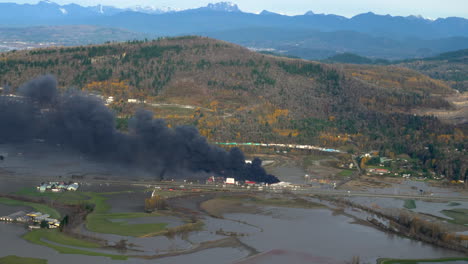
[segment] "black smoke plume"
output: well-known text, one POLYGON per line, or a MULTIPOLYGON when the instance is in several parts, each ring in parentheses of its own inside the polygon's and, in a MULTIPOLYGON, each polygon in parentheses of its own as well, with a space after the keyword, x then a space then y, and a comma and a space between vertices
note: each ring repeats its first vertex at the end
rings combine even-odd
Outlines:
POLYGON ((246 164, 244 154, 237 148, 233 148, 228 152, 221 148, 211 145, 198 132, 196 128, 189 126, 181 126, 169 129, 164 120, 154 119, 151 112, 139 110, 129 122, 129 132, 125 134, 115 129, 115 116, 98 98, 79 92, 68 92, 60 94, 57 88, 57 82, 53 76, 47 75, 30 81, 18 88, 18 96, 4 96, 0 98, 0 143, 25 142, 35 139, 43 139, 49 144, 63 146, 101 160, 115 162, 148 170, 158 178, 163 179, 167 173, 175 174, 180 171, 187 171, 195 173, 203 172, 228 177, 233 177, 239 180, 251 180, 261 182, 272 183, 279 182, 275 176, 268 175, 261 166, 261 162, 258 158, 250 164, 246 164))

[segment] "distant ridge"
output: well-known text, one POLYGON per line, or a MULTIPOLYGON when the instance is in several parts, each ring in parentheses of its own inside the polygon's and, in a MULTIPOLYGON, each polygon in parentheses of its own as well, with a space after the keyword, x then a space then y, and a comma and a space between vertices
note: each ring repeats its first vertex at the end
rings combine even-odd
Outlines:
MULTIPOLYGON (((402 16, 380 15, 371 12, 360 14, 350 18, 332 14, 319 14, 309 11, 302 15, 289 16, 265 10, 258 14, 244 12, 238 5, 228 2, 211 3, 205 6, 186 10, 176 10, 169 7, 139 6, 123 9, 110 6, 98 5, 86 7, 75 4, 60 5, 49 1, 42 1, 36 4, 0 3, 0 27, 70 26, 83 25, 121 29, 138 34, 142 34, 150 38, 187 35, 200 35, 223 40, 260 50, 268 50, 287 56, 295 56, 307 59, 322 59, 342 53, 354 53, 362 56, 394 60, 427 57, 450 51, 468 48, 468 19, 455 17, 441 18, 434 20, 424 18, 420 16, 402 16)), ((58 42, 51 33, 49 42, 58 42)))
POLYGON ((417 37, 425 39, 431 39, 458 36, 468 36, 468 19, 456 17, 441 18, 433 20, 414 15, 405 17, 401 16, 379 15, 371 12, 360 14, 350 18, 331 14, 327 15, 314 13, 309 11, 303 15, 289 16, 274 13, 266 10, 258 14, 244 12, 235 4, 228 2, 211 3, 204 7, 184 10, 175 10, 168 7, 163 8, 138 6, 131 8, 121 8, 99 5, 86 7, 75 4, 60 5, 50 1, 41 1, 35 4, 0 3, 0 24, 7 25, 30 25, 87 24, 106 26, 119 26, 128 29, 148 33, 172 34, 174 35, 205 31, 217 31, 223 29, 256 26, 293 28, 300 29, 311 29, 325 31, 348 30, 382 36, 410 37, 417 37), (171 22, 166 24, 167 30, 161 30, 160 25, 164 22, 171 22), (275 15, 274 21, 270 15, 275 15), (203 15, 204 21, 199 17, 203 15), (126 19, 131 16, 131 21, 126 19))

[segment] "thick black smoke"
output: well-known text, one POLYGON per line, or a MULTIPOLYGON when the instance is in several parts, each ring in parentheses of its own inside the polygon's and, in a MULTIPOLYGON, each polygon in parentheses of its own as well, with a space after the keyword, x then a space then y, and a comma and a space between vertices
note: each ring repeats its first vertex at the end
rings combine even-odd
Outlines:
POLYGON ((228 152, 221 148, 211 145, 198 132, 193 126, 180 126, 173 129, 168 127, 163 120, 153 119, 152 113, 144 110, 138 111, 129 122, 129 133, 123 133, 116 130, 114 114, 97 98, 77 92, 71 92, 64 94, 59 94, 55 78, 49 75, 32 80, 18 88, 19 97, 0 97, 0 142, 26 142, 30 140, 39 138, 50 144, 66 147, 99 159, 143 168, 153 173, 157 177, 163 179, 166 173, 174 174, 179 171, 204 172, 229 177, 233 177, 239 180, 250 180, 271 183, 278 182, 278 178, 267 174, 261 166, 261 161, 257 159, 250 164, 246 164, 244 155, 239 149, 233 148, 228 152))
POLYGON ((18 89, 18 93, 22 96, 34 99, 37 103, 42 104, 50 104, 55 100, 58 95, 57 84, 56 79, 51 75, 46 75, 39 78, 34 79, 22 85, 18 89))

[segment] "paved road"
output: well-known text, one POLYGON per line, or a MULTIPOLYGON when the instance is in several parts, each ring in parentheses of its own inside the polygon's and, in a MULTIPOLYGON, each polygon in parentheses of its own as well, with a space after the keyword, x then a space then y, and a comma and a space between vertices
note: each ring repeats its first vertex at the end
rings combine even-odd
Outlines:
POLYGON ((433 195, 412 195, 402 194, 380 193, 376 193, 357 191, 338 190, 328 189, 321 189, 312 187, 290 188, 277 188, 263 187, 262 189, 253 186, 249 188, 247 187, 233 186, 220 184, 216 185, 200 184, 189 184, 181 182, 161 182, 149 181, 145 182, 123 181, 99 181, 100 183, 139 186, 151 188, 157 186, 167 188, 195 189, 210 190, 220 190, 241 191, 264 192, 281 193, 285 191, 300 195, 319 195, 330 196, 353 197, 371 197, 392 198, 401 199, 424 200, 456 201, 464 201, 468 202, 468 196, 458 195, 460 196, 443 196, 435 194, 433 195))
MULTIPOLYGON (((240 191, 263 192, 279 193, 288 192, 299 195, 318 195, 340 197, 370 197, 393 198, 400 199, 423 200, 450 201, 459 201, 468 202, 468 196, 464 195, 452 196, 444 196, 436 194, 430 195, 411 195, 403 194, 381 193, 375 193, 358 191, 354 191, 327 189, 320 189, 316 187, 280 188, 263 187, 261 190, 258 186, 245 187, 219 184, 218 185, 198 184, 194 183, 190 184, 182 182, 164 182, 149 180, 142 181, 120 180, 109 180, 88 179, 84 180, 78 180, 78 182, 89 183, 94 184, 136 186, 140 187, 153 188, 158 186, 162 188, 197 189, 208 190, 219 190, 240 191)), ((0 180, 5 179, 34 182, 38 184, 46 179, 38 179, 37 177, 29 176, 31 177, 24 176, 18 177, 14 175, 0 175, 0 180)), ((61 179, 65 181, 69 179, 61 179)))

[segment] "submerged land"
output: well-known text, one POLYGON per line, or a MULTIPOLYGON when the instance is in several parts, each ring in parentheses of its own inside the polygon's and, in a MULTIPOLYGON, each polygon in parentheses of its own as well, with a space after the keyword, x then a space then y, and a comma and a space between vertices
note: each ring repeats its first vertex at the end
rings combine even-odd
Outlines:
MULTIPOLYGON (((23 209, 42 211, 62 219, 66 216, 70 219, 62 229, 43 229, 28 231, 22 224, 0 223, 2 241, 5 245, 0 263, 62 263, 66 260, 71 263, 87 261, 95 263, 152 263, 156 258, 159 263, 204 263, 208 261, 215 263, 309 263, 314 260, 323 263, 346 263, 357 259, 366 263, 398 263, 441 262, 456 263, 467 261, 466 241, 468 206, 466 191, 456 185, 443 187, 441 183, 425 180, 406 180, 378 175, 354 177, 346 180, 336 188, 330 188, 326 181, 315 186, 297 182, 293 186, 280 189, 263 186, 231 186, 191 182, 181 180, 160 182, 148 177, 130 178, 117 173, 110 168, 94 167, 87 161, 76 162, 74 157, 62 160, 60 170, 54 170, 57 164, 42 165, 40 172, 49 171, 45 174, 37 172, 37 164, 26 161, 30 158, 27 153, 3 162, 0 174, 2 178, 0 205, 0 214, 4 215, 23 209), (38 192, 36 186, 44 180, 69 180, 79 181, 81 187, 75 192, 38 192), (153 191, 165 199, 167 206, 163 209, 150 212, 145 211, 145 199, 151 197, 153 191), (428 192, 420 195, 419 188, 423 188, 428 192), (76 170, 80 168, 88 168, 80 174, 76 170)), ((304 171, 304 167, 299 166, 291 160, 304 160, 290 156, 286 159, 279 156, 267 169, 279 172, 280 180, 293 182, 305 179, 294 175, 304 171)), ((308 154, 308 159, 325 162, 334 156, 308 154)))

